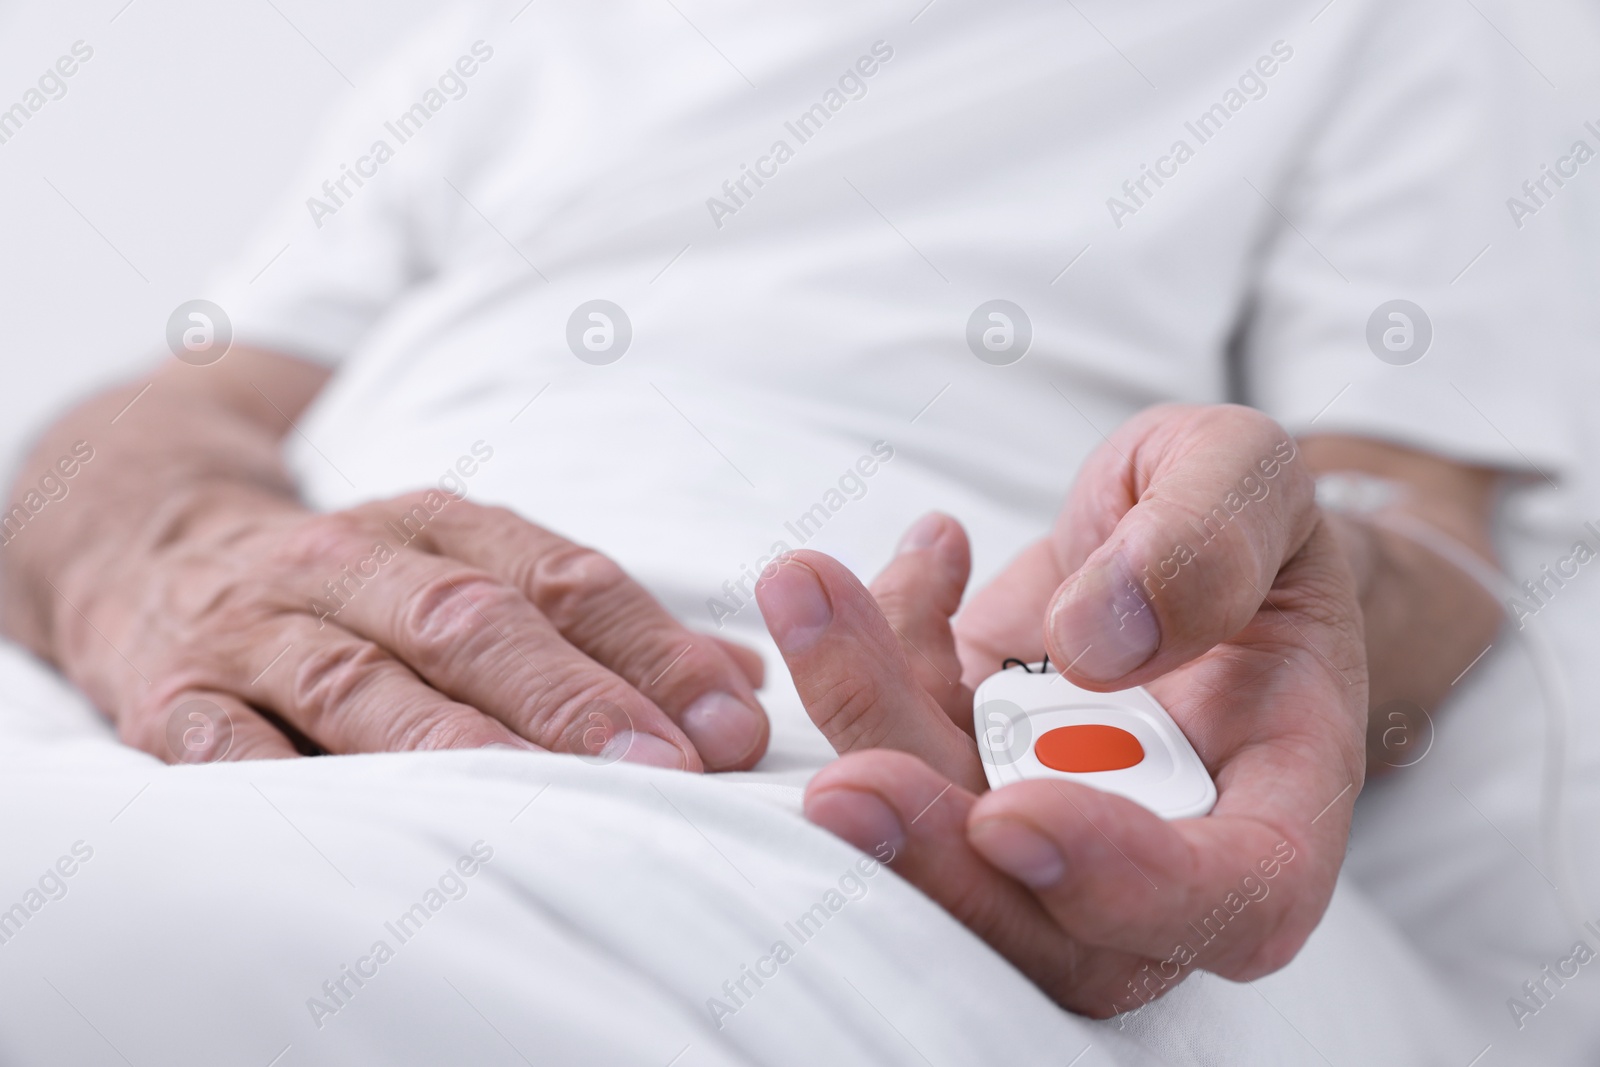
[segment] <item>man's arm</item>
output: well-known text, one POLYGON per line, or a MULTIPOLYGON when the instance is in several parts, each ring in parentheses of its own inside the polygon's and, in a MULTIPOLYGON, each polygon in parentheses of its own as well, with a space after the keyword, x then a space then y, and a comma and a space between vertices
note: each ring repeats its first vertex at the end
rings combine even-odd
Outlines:
MULTIPOLYGON (((1433 550, 1357 515, 1333 512, 1326 516, 1351 562, 1364 619, 1370 692, 1367 743, 1369 774, 1414 761, 1414 745, 1425 744, 1429 729, 1416 712, 1430 715, 1445 699, 1458 677, 1489 646, 1503 619, 1499 604, 1469 576, 1433 550)), ((1502 474, 1366 438, 1330 435, 1305 438, 1300 444, 1307 462, 1317 474, 1351 472, 1391 481, 1399 492, 1386 508, 1424 522, 1490 563, 1495 559, 1490 528, 1502 474)))
POLYGON ((699 770, 748 768, 765 750, 768 725, 754 694, 748 655, 708 636, 689 633, 609 559, 507 513, 434 488, 324 516, 300 503, 278 453, 282 438, 328 378, 326 371, 290 357, 237 349, 207 368, 171 363, 151 378, 88 400, 47 431, 22 468, 0 556, 7 632, 56 665, 115 721, 124 740, 171 761, 294 754, 289 736, 333 752, 509 744, 699 770), (204 701, 231 725, 204 735, 182 729, 194 701, 204 701), (53 500, 35 492, 40 476, 74 470, 53 500))

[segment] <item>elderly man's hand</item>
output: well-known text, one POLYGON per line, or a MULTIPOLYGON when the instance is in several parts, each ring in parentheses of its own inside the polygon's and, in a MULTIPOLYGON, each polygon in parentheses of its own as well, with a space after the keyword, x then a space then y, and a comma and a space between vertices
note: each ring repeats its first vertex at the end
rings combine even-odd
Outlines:
POLYGON ((172 762, 295 755, 296 751, 367 752, 509 744, 687 769, 748 769, 765 753, 768 724, 752 688, 763 680, 760 656, 721 639, 689 632, 611 560, 508 513, 435 490, 321 516, 301 506, 278 452, 280 440, 328 379, 328 371, 288 355, 240 346, 209 366, 172 362, 147 379, 90 399, 45 432, 23 470, 46 466, 80 437, 100 442, 75 477, 71 500, 52 505, 8 535, 0 561, 0 611, 7 633, 55 664, 111 717, 125 741, 172 762))
POLYGON ((6 631, 55 663, 115 721, 124 740, 172 762, 293 755, 300 749, 341 753, 508 744, 693 770, 748 769, 764 755, 770 727, 752 689, 761 682, 761 659, 748 649, 686 630, 611 560, 508 513, 433 489, 332 514, 313 514, 299 502, 279 456, 279 441, 328 378, 326 370, 281 353, 237 348, 218 363, 194 367, 175 360, 149 379, 89 400, 44 434, 24 470, 46 465, 78 436, 99 440, 100 450, 77 472, 71 499, 42 510, 7 538, 0 561, 6 631))
POLYGON ((888 840, 898 854, 893 866, 1006 955, 1064 1006, 1098 1017, 1134 1008, 1167 990, 1196 966, 1239 980, 1267 973, 1292 959, 1327 906, 1343 856, 1353 802, 1363 782, 1367 689, 1361 614, 1351 570, 1314 503, 1313 481, 1287 435, 1269 419, 1241 407, 1153 408, 1126 425, 1086 465, 1053 533, 1025 552, 950 625, 970 569, 966 536, 952 519, 932 515, 915 525, 870 593, 838 563, 813 551, 791 555, 758 588, 761 608, 812 717, 844 757, 817 775, 806 792, 807 816, 865 850, 888 840), (1036 661, 1046 653, 1076 685, 1103 691, 1145 684, 1182 727, 1218 784, 1219 800, 1209 817, 1167 822, 1128 800, 1065 780, 1030 780, 989 793, 972 736, 971 686, 1012 656, 1036 661))
POLYGON ((289 501, 230 488, 197 493, 171 521, 167 540, 130 546, 129 559, 78 594, 84 617, 68 657, 79 674, 93 675, 126 741, 168 759, 206 759, 209 753, 172 745, 171 715, 196 698, 224 707, 232 723, 231 756, 291 754, 290 734, 331 752, 467 747, 500 743, 695 770, 750 767, 765 749, 768 725, 751 687, 760 675, 755 654, 686 630, 611 560, 500 510, 431 490, 328 515, 309 514, 289 501))

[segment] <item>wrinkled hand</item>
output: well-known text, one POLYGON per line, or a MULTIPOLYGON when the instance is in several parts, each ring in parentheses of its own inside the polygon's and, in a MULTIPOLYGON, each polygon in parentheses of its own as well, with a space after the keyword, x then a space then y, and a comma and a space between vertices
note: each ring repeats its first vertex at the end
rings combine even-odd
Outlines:
POLYGON ((760 683, 760 659, 751 651, 687 631, 610 560, 510 514, 430 490, 329 515, 314 515, 279 497, 221 488, 182 501, 157 532, 124 547, 118 566, 92 568, 61 591, 79 611, 62 615, 65 660, 74 679, 113 717, 124 741, 173 762, 295 755, 295 743, 336 753, 510 744, 695 770, 748 768, 764 754, 769 727, 751 686, 760 683), (197 699, 224 710, 232 730, 188 728, 181 718, 197 699))
POLYGON ((1236 407, 1151 408, 1118 431, 1086 464, 1052 533, 1024 552, 950 624, 969 574, 965 532, 951 519, 932 514, 915 525, 869 593, 842 565, 816 552, 798 551, 761 582, 758 601, 812 718, 843 756, 812 779, 806 795, 806 815, 866 851, 888 841, 896 850, 895 868, 998 949, 1062 1005, 1097 1018, 1140 1007, 1199 967, 1239 981, 1269 973, 1293 957, 1325 911, 1343 857, 1353 802, 1362 784, 1367 693, 1361 619, 1350 569, 1314 505, 1313 482, 1284 431, 1259 413, 1236 407), (1167 822, 1129 800, 1062 780, 1030 780, 989 792, 971 733, 973 685, 1011 656, 1038 661, 1046 652, 1074 684, 1102 692, 1145 684, 1182 727, 1215 779, 1220 797, 1209 817, 1167 822))

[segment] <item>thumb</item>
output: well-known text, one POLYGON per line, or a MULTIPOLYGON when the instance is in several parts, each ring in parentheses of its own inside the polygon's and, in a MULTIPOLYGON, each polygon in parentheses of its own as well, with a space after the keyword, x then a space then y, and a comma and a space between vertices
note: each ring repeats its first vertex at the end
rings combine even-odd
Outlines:
POLYGON ((1291 437, 1271 419, 1246 407, 1220 406, 1151 408, 1120 429, 1086 465, 1051 540, 1063 570, 1069 574, 1046 608, 1045 637, 1050 657, 1072 680, 1099 689, 1137 685, 1159 676, 1238 633, 1259 611, 1284 563, 1303 547, 1316 522, 1313 481, 1291 437))

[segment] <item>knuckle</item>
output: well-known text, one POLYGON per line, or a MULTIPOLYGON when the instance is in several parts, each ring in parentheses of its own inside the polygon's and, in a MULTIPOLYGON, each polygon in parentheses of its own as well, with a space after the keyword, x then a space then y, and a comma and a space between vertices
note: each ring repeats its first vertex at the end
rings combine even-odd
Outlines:
POLYGON ((1299 447, 1293 436, 1275 419, 1253 408, 1230 404, 1220 406, 1220 423, 1216 435, 1219 440, 1237 442, 1234 446, 1244 469, 1244 477, 1275 482, 1281 501, 1276 505, 1292 515, 1307 511, 1314 495, 1314 478, 1307 464, 1299 461, 1299 447))
MULTIPOLYGON (((439 506, 438 521, 462 533, 477 537, 500 538, 516 538, 527 531, 540 529, 509 508, 500 505, 482 504, 465 498, 441 491, 443 501, 448 507, 439 506)), ((439 504, 439 497, 434 497, 435 506, 439 504)))
POLYGON ((279 544, 278 553, 283 560, 293 565, 325 567, 330 560, 344 560, 370 547, 368 533, 365 526, 357 515, 344 511, 308 517, 287 530, 279 544))
POLYGON ((596 753, 613 734, 635 728, 634 716, 628 711, 629 697, 603 676, 594 678, 589 672, 570 672, 564 677, 551 678, 551 684, 531 696, 520 714, 521 732, 539 744, 583 752, 596 753))
POLYGON ((172 617, 184 620, 188 635, 186 652, 188 658, 198 661, 214 661, 232 651, 241 643, 239 635, 254 637, 287 605, 294 603, 295 598, 278 575, 257 570, 247 563, 206 575, 200 580, 174 583, 166 592, 164 605, 172 617))
POLYGON ((349 704, 386 669, 391 660, 378 646, 364 641, 327 644, 314 649, 301 661, 294 674, 290 696, 293 705, 303 718, 307 729, 314 733, 316 723, 349 704))
POLYGON ((1184 405, 1179 407, 1178 419, 1188 418, 1207 437, 1248 447, 1252 452, 1261 447, 1269 449, 1289 436, 1284 428, 1271 416, 1255 408, 1236 403, 1222 403, 1211 405, 1184 405))
POLYGON ((534 568, 532 579, 535 602, 553 620, 567 619, 593 608, 593 603, 627 584, 628 578, 622 568, 607 556, 591 548, 573 545, 561 549, 543 557, 534 568))
POLYGON ((403 601, 400 631, 409 653, 419 657, 418 666, 426 669, 438 665, 439 658, 455 655, 476 636, 492 628, 489 620, 505 616, 522 599, 516 591, 485 574, 471 571, 452 571, 429 577, 403 601))
POLYGON ((393 538, 398 545, 411 545, 439 523, 452 520, 458 510, 469 514, 482 509, 439 487, 411 491, 354 508, 348 513, 365 529, 384 529, 386 538, 393 538))
POLYGON ((160 678, 156 679, 145 694, 127 707, 126 711, 117 716, 119 723, 144 723, 157 720, 177 705, 184 694, 207 688, 211 679, 208 672, 182 666, 175 666, 160 678))
POLYGON ((431 490, 411 493, 386 502, 382 509, 387 527, 393 531, 402 544, 410 544, 418 539, 450 501, 443 494, 431 490))
POLYGON ((1216 406, 1219 415, 1241 431, 1261 436, 1263 438, 1280 438, 1285 436, 1285 431, 1277 421, 1262 411, 1245 405, 1229 403, 1216 406))

